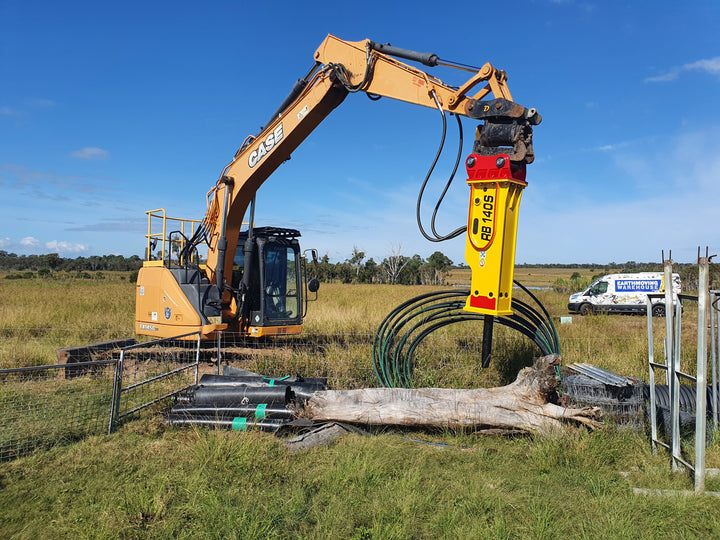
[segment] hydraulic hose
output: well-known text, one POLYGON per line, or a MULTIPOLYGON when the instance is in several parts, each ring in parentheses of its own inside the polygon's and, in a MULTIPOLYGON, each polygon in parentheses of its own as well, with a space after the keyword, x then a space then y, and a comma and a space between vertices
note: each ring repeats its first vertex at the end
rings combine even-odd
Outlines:
MULTIPOLYGON (((373 366, 377 377, 381 385, 387 387, 409 387, 413 385, 414 353, 427 336, 440 329, 456 323, 471 321, 484 321, 486 315, 467 312, 463 310, 469 290, 465 289, 433 292, 420 295, 401 304, 389 313, 379 326, 373 342, 373 366)), ((535 344, 543 356, 561 352, 557 331, 547 311, 537 298, 525 287, 515 282, 540 309, 514 298, 512 302, 513 315, 494 317, 494 321, 520 333, 535 344)))
POLYGON ((423 227, 420 213, 423 195, 428 182, 432 174, 443 151, 447 129, 447 122, 445 113, 436 95, 433 90, 432 94, 442 119, 442 130, 441 139, 438 150, 421 186, 418 196, 416 206, 416 218, 419 230, 426 239, 433 242, 440 242, 454 238, 464 233, 467 228, 466 226, 460 227, 451 232, 446 235, 440 235, 436 232, 435 225, 435 220, 439 207, 455 176, 461 157, 462 152, 463 134, 462 126, 460 117, 456 115, 459 131, 459 142, 457 158, 453 169, 449 177, 444 189, 435 206, 431 221, 431 227, 432 235, 428 234, 423 227))

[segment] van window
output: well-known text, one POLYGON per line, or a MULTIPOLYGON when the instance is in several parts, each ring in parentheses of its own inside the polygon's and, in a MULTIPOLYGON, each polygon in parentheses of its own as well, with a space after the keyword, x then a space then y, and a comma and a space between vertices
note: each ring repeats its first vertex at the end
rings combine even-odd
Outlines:
POLYGON ((608 286, 608 282, 602 281, 601 281, 592 285, 589 290, 589 293, 594 294, 603 294, 607 292, 608 286))

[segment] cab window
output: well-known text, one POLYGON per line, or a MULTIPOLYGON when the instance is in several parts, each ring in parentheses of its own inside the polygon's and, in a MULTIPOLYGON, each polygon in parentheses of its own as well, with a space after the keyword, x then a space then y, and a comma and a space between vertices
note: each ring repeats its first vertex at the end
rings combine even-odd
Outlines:
POLYGON ((299 289, 297 285, 296 260, 296 251, 291 247, 267 246, 265 253, 265 317, 269 319, 289 319, 298 317, 300 313, 300 306, 299 289))
POLYGON ((240 286, 244 270, 244 256, 243 245, 238 245, 234 259, 233 264, 233 268, 231 282, 231 286, 237 290, 240 286))
POLYGON ((608 288, 608 282, 604 281, 599 281, 594 284, 590 287, 589 292, 591 294, 597 295, 606 293, 608 288))

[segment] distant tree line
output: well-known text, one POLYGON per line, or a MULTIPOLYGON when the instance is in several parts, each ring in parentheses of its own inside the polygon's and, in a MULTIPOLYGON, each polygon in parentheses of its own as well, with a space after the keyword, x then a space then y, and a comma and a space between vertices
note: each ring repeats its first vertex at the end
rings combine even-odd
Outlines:
POLYGON ((411 257, 402 255, 398 250, 393 252, 381 261, 377 262, 372 258, 366 258, 365 253, 354 248, 351 257, 342 262, 331 263, 327 254, 322 257, 317 263, 309 262, 306 267, 308 276, 317 278, 322 282, 402 284, 409 285, 443 285, 448 274, 454 263, 446 256, 438 251, 429 256, 427 260, 416 254, 411 257))
POLYGON ((629 261, 622 263, 611 262, 607 264, 585 263, 550 263, 516 264, 515 268, 547 268, 580 269, 587 269, 591 271, 596 271, 601 274, 606 273, 617 272, 630 273, 652 271, 662 271, 664 266, 660 263, 650 262, 644 262, 629 261))
MULTIPOLYGON (((360 283, 380 283, 418 285, 426 284, 443 285, 453 263, 449 258, 438 251, 429 256, 427 260, 418 255, 410 257, 402 255, 398 249, 378 263, 372 258, 366 258, 366 254, 355 247, 350 258, 338 263, 331 263, 327 254, 316 263, 312 262, 308 263, 307 270, 309 277, 315 277, 325 282, 360 283)), ((142 266, 143 260, 135 254, 129 258, 119 255, 110 255, 70 258, 61 257, 56 253, 40 255, 18 255, 0 249, 0 271, 18 273, 8 276, 13 279, 40 277, 48 277, 59 272, 75 273, 79 277, 88 278, 97 276, 98 272, 109 271, 130 271, 133 277, 142 266), (91 276, 86 272, 94 272, 96 276, 91 276)))
POLYGON ((56 253, 40 255, 18 255, 0 249, 0 271, 32 271, 36 272, 44 270, 52 272, 63 271, 67 272, 102 271, 138 271, 142 266, 142 259, 136 255, 127 258, 121 255, 110 255, 70 258, 61 257, 56 253))
MULTIPOLYGON (((410 257, 402 255, 399 248, 391 250, 390 254, 378 263, 372 258, 367 258, 365 253, 354 246, 351 257, 342 262, 332 263, 326 253, 317 263, 309 262, 307 266, 308 277, 316 277, 323 282, 404 284, 409 285, 443 285, 453 265, 452 261, 440 251, 436 251, 426 259, 417 254, 410 257)), ((16 277, 34 277, 33 271, 40 277, 47 277, 57 272, 74 272, 86 278, 92 277, 86 272, 118 271, 130 271, 132 281, 143 262, 139 256, 108 255, 70 258, 61 257, 56 253, 37 255, 18 255, 0 249, 0 272, 24 272, 16 277)), ((624 263, 611 262, 605 265, 589 263, 570 263, 562 264, 552 263, 516 264, 516 268, 558 268, 587 269, 593 272, 593 279, 608 273, 618 273, 652 271, 659 272, 664 269, 661 263, 628 261, 624 263)), ((697 266, 690 263, 675 263, 673 268, 681 277, 684 290, 697 290, 697 266)), ((587 278, 581 279, 579 274, 572 276, 568 289, 585 288, 587 278)), ((720 272, 713 264, 710 269, 711 287, 720 286, 720 272)), ((458 267, 464 266, 461 262, 458 267)))

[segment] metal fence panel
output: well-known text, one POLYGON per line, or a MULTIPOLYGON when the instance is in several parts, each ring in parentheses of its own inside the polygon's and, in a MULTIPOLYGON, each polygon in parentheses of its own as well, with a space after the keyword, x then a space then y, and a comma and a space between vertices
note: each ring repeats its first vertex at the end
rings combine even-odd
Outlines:
POLYGON ((0 462, 9 460, 26 455, 38 448, 48 448, 57 444, 77 440, 85 436, 100 434, 106 431, 110 410, 115 372, 115 360, 83 363, 81 371, 77 365, 56 365, 7 369, 0 370, 0 462))
POLYGON ((197 383, 200 353, 200 332, 124 347, 121 351, 113 393, 112 409, 110 417, 109 432, 113 431, 121 419, 177 393, 197 383))

